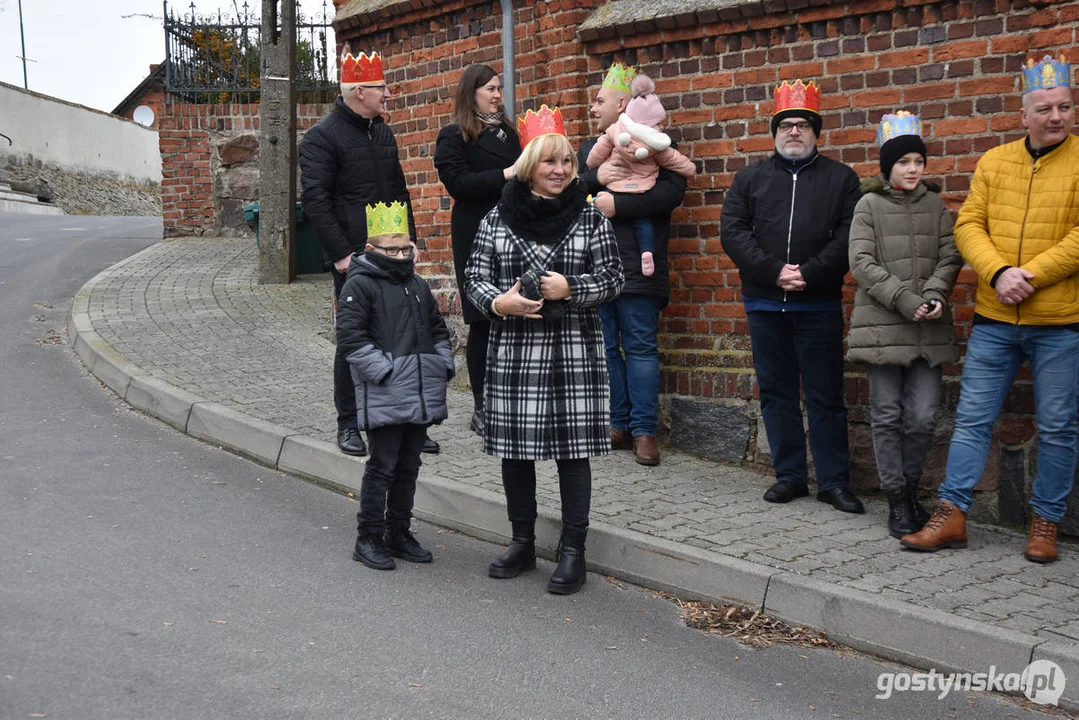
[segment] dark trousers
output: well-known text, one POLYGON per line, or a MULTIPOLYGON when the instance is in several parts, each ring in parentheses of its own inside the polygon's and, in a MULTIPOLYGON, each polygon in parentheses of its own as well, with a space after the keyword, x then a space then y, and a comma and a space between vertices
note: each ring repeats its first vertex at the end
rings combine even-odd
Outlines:
POLYGON ((490 328, 490 322, 485 319, 468 324, 469 331, 466 349, 466 359, 470 383, 476 409, 482 408, 484 400, 484 385, 490 328))
POLYGON ((418 474, 421 463, 421 454, 426 434, 425 426, 417 424, 401 424, 368 429, 369 456, 361 484, 360 509, 357 517, 359 534, 383 534, 386 526, 407 528, 410 524, 418 474))
MULTIPOLYGON (((589 458, 557 460, 562 511, 562 521, 564 529, 587 531, 592 481, 589 458)), ((537 515, 535 461, 502 459, 502 479, 507 501, 508 518, 512 522, 535 522, 537 515)))
POLYGON ((805 431, 802 416, 799 392, 799 378, 804 394, 809 426, 809 443, 816 468, 818 492, 849 485, 847 417, 843 396, 843 318, 840 312, 753 312, 747 313, 753 350, 754 365, 760 390, 761 411, 766 429, 777 480, 802 485, 807 483, 808 474, 805 431))
MULTIPOLYGON (((338 346, 334 361, 334 402, 337 413, 337 423, 338 429, 349 427, 358 427, 355 391, 355 387, 345 355, 338 346)), ((333 268, 334 291, 335 297, 339 298, 346 276, 333 268)))

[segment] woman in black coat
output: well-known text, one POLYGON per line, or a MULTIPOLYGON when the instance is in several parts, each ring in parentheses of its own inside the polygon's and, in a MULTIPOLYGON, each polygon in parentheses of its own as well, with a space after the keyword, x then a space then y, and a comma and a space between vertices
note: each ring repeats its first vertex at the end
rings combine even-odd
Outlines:
POLYGON ((475 405, 471 426, 478 434, 483 435, 483 398, 490 320, 464 297, 464 270, 472 251, 473 240, 480 222, 500 199, 504 185, 513 175, 513 166, 520 154, 519 138, 511 123, 505 118, 499 76, 490 66, 474 64, 465 68, 456 90, 453 123, 443 128, 437 137, 434 161, 440 180, 454 199, 451 220, 452 246, 458 292, 461 297, 463 320, 469 327, 466 351, 467 366, 475 405))

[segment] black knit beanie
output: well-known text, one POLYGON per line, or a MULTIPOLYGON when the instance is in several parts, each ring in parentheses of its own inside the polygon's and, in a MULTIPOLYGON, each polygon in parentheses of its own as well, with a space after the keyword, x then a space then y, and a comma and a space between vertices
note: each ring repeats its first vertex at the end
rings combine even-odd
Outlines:
POLYGON ((809 110, 799 109, 789 109, 778 112, 774 115, 771 122, 771 133, 774 138, 777 134, 779 123, 786 119, 794 117, 803 118, 807 120, 811 125, 815 135, 819 137, 822 127, 822 117, 817 113, 809 110))
POLYGON ((924 161, 927 157, 927 151, 925 143, 919 135, 906 134, 894 137, 883 144, 880 149, 880 166, 884 179, 888 182, 894 164, 907 153, 916 152, 922 156, 924 161))

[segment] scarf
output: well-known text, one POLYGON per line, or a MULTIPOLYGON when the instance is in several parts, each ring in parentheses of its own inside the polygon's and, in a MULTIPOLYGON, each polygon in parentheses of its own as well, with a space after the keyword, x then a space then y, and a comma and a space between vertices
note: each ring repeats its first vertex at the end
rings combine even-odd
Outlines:
POLYGON ((577 178, 556 198, 545 198, 534 194, 527 183, 512 179, 503 186, 502 197, 498 206, 501 217, 514 234, 523 239, 543 245, 554 245, 560 241, 585 208, 586 195, 577 178))
POLYGON ((495 134, 502 143, 508 142, 508 135, 502 128, 505 118, 504 112, 500 111, 495 113, 485 113, 477 111, 475 114, 484 126, 495 134))
POLYGON ((414 271, 414 256, 406 258, 393 258, 374 250, 365 250, 363 257, 373 266, 385 272, 394 280, 400 283, 406 283, 414 271))

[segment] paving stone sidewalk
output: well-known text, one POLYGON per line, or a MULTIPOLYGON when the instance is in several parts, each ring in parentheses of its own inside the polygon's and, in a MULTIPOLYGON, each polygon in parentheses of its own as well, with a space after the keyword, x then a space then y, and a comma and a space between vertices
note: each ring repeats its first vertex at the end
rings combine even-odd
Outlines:
MULTIPOLYGON (((760 498, 772 480, 755 472, 700 459, 664 446, 662 464, 651 469, 637 465, 627 451, 594 460, 593 520, 697 549, 812 578, 833 587, 852 589, 1067 645, 1079 645, 1079 547, 1064 546, 1061 561, 1044 567, 1022 558, 1025 536, 993 526, 971 526, 969 549, 928 555, 905 552, 885 531, 886 505, 871 501, 865 516, 842 514, 810 498, 784 506, 769 505, 760 498)), ((165 241, 104 272, 90 284, 88 311, 93 328, 113 350, 152 376, 244 414, 331 443, 335 437, 335 415, 332 403, 332 335, 329 299, 332 286, 328 276, 306 276, 287 286, 257 286, 255 243, 249 240, 186 239, 165 241)), ((466 392, 453 391, 450 420, 430 432, 443 446, 442 454, 425 457, 420 481, 426 473, 500 494, 499 461, 480 452, 480 440, 467 429, 472 400, 466 392)), ((559 507, 553 464, 541 471, 540 506, 559 507)))

